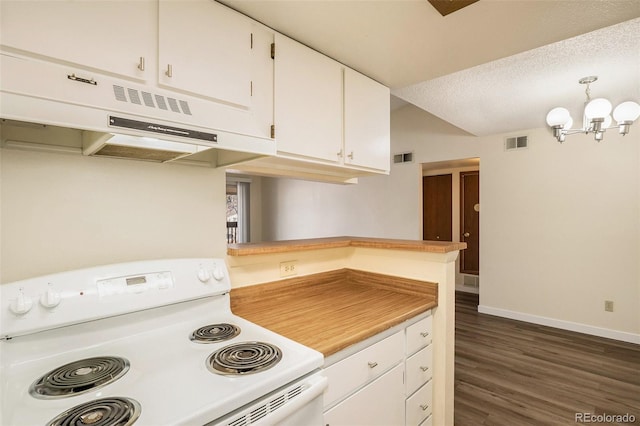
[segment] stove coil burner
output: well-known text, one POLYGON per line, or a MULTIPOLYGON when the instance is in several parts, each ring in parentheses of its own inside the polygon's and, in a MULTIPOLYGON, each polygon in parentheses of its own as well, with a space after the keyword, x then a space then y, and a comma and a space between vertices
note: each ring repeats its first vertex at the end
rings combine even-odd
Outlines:
POLYGON ((36 381, 30 386, 29 393, 34 397, 40 399, 49 399, 69 397, 84 393, 107 385, 123 376, 129 369, 129 362, 125 359, 117 357, 96 357, 75 361, 59 367, 47 373, 36 381))
POLYGON ((214 373, 228 375, 238 375, 251 374, 266 370, 277 364, 282 359, 282 351, 277 347, 268 343, 258 342, 244 342, 226 346, 216 351, 209 356, 207 360, 207 368, 214 373))
POLYGON ((237 336, 240 332, 240 328, 234 325, 226 323, 222 323, 218 324, 214 324, 201 327, 194 331, 190 336, 190 340, 197 343, 213 343, 228 340, 237 336))
POLYGON ((134 424, 140 415, 141 411, 141 405, 133 399, 120 397, 109 397, 95 400, 78 405, 62 413, 48 423, 47 426, 128 426, 134 424))

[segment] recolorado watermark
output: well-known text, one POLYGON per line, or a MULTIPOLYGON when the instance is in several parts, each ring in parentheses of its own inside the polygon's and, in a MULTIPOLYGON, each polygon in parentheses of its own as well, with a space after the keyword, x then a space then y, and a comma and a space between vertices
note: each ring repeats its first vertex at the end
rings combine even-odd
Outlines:
POLYGON ((636 422, 636 417, 632 414, 627 413, 625 414, 605 414, 583 413, 575 413, 575 423, 625 423, 632 424, 636 422))

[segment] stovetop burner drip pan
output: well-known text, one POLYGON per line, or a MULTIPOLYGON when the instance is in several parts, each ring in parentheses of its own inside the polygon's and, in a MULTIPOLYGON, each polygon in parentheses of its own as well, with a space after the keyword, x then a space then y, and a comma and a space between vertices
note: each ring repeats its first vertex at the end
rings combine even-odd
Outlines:
POLYGON ((129 370, 130 365, 128 360, 118 357, 105 356, 88 358, 72 362, 59 367, 47 373, 34 382, 29 389, 29 394, 38 399, 50 399, 70 397, 100 388, 119 379, 129 370))
POLYGON ((212 372, 217 374, 232 375, 240 375, 257 373, 268 369, 277 364, 282 358, 282 352, 277 346, 262 342, 253 341, 249 342, 244 342, 228 345, 216 351, 209 356, 207 360, 207 368, 212 372))
POLYGON ((219 323, 204 326, 199 328, 191 333, 190 340, 196 343, 215 343, 231 339, 240 334, 240 328, 235 325, 227 323, 219 323))
POLYGON ((78 405, 62 413, 47 424, 47 426, 129 426, 134 424, 139 417, 141 412, 141 406, 135 399, 120 397, 110 397, 108 398, 102 398, 78 405))

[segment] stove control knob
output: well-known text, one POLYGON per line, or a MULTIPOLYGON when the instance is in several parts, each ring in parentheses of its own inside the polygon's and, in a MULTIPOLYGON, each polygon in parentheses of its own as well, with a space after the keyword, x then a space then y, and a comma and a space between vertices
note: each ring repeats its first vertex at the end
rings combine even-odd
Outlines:
POLYGON ((213 277, 214 277, 216 281, 221 281, 225 276, 224 270, 221 269, 216 267, 213 271, 213 277))
POLYGON ((28 296, 24 294, 21 289, 18 295, 10 304, 9 308, 12 313, 16 315, 21 315, 25 314, 30 311, 33 305, 32 299, 28 296))
POLYGON ((55 291, 50 285, 46 292, 42 294, 40 299, 40 303, 43 307, 48 308, 53 308, 59 305, 61 300, 61 296, 59 292, 55 291))
POLYGON ((209 281, 211 278, 211 274, 208 269, 204 268, 205 267, 200 267, 198 271, 198 278, 201 282, 205 283, 209 281))

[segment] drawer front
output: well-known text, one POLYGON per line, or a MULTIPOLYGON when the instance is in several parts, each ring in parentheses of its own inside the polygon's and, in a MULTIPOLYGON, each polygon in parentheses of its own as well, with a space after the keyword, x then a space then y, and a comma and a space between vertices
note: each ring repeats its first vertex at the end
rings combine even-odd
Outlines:
POLYGON ((381 426, 402 425, 405 418, 405 402, 403 394, 403 367, 401 363, 377 379, 324 413, 324 424, 328 426, 352 426, 356 425, 381 426))
POLYGON ((325 408, 331 405, 380 375, 404 358, 403 348, 404 344, 403 331, 399 332, 356 353, 336 363, 325 369, 325 373, 329 381, 324 397, 325 408))
POLYGON ((429 380, 432 378, 432 344, 429 345, 407 359, 406 364, 406 395, 409 396, 429 380))
POLYGON ((432 342, 432 317, 431 315, 406 328, 406 335, 407 339, 406 344, 406 354, 411 355, 421 348, 432 342))
POLYGON ((417 426, 424 420, 432 414, 432 381, 429 381, 406 401, 406 426, 417 426))

